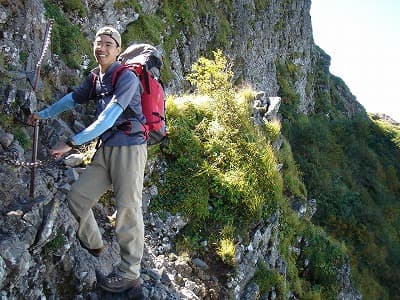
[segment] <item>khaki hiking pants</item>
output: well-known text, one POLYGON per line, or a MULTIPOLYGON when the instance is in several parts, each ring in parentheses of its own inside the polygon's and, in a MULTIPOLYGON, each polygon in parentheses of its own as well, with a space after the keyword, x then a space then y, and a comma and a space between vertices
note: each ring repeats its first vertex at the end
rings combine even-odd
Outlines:
POLYGON ((101 248, 103 244, 101 233, 93 213, 92 208, 109 188, 113 188, 117 211, 115 230, 120 249, 121 262, 118 267, 118 272, 126 278, 135 279, 140 276, 140 265, 143 253, 144 243, 144 228, 142 210, 142 195, 144 171, 147 158, 147 144, 140 145, 101 147, 97 150, 93 160, 79 178, 72 186, 67 198, 72 212, 79 222, 78 237, 85 246, 91 249, 101 248))

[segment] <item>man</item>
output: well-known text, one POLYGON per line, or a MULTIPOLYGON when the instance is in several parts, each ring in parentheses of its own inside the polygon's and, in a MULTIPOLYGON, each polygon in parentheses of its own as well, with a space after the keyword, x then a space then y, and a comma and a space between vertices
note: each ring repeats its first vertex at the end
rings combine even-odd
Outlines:
POLYGON ((49 152, 54 156, 60 157, 77 146, 90 141, 99 136, 103 142, 93 159, 77 182, 74 183, 67 197, 70 209, 79 222, 78 237, 82 247, 89 251, 93 256, 99 256, 104 249, 102 237, 97 223, 94 217, 92 209, 102 195, 112 186, 116 201, 117 211, 115 231, 120 248, 121 261, 115 271, 99 282, 103 289, 112 292, 123 292, 130 288, 135 288, 141 292, 140 281, 140 265, 143 253, 144 241, 144 229, 142 211, 142 194, 144 171, 147 155, 147 144, 143 129, 145 118, 142 112, 139 79, 131 72, 124 72, 117 81, 113 90, 111 80, 113 71, 120 63, 116 60, 121 52, 121 36, 117 30, 109 26, 98 29, 94 43, 94 54, 98 65, 80 86, 46 109, 29 116, 28 123, 34 125, 37 120, 51 118, 62 112, 75 106, 92 100, 96 100, 96 120, 86 128, 68 140, 60 143, 49 152), (108 130, 111 128, 115 129, 122 124, 130 130, 108 130))

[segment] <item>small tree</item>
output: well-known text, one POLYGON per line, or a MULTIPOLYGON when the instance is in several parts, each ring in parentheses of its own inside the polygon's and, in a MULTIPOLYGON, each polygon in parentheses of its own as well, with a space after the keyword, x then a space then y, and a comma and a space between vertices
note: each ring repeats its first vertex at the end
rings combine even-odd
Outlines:
POLYGON ((232 66, 227 60, 220 49, 216 51, 213 51, 214 61, 201 56, 198 61, 192 67, 192 72, 187 77, 187 78, 191 84, 197 87, 199 93, 218 99, 223 95, 226 97, 228 93, 232 93, 234 89, 232 81, 233 75, 232 66))

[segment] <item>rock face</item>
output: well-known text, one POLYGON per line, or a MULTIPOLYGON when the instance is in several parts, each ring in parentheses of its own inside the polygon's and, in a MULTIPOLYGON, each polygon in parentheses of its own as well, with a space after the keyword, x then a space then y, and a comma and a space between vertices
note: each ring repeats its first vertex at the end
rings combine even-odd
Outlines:
POLYGON ((339 273, 338 277, 338 281, 340 284, 340 292, 338 298, 338 300, 360 300, 363 298, 362 297, 359 293, 353 286, 351 282, 350 275, 350 266, 348 261, 347 263, 343 265, 339 273))
MULTIPOLYGON (((11 162, 2 160, 0 166, 0 292, 2 299, 126 299, 130 297, 129 292, 117 296, 104 293, 96 288, 96 271, 106 275, 118 261, 118 247, 113 231, 113 207, 101 204, 95 207, 96 216, 100 222, 106 246, 106 254, 97 259, 80 247, 75 235, 77 224, 66 205, 65 199, 72 183, 78 179, 80 156, 70 157, 66 165, 59 161, 45 161, 48 156, 46 147, 39 148, 39 159, 44 159, 44 166, 37 169, 34 200, 27 197, 31 169, 16 162, 29 160, 30 153, 26 153, 11 133, 0 128, 0 154, 12 158, 11 162)), ((294 87, 300 98, 299 111, 308 114, 314 110, 313 87, 308 80, 315 60, 321 56, 313 42, 310 14, 311 0, 274 1, 232 0, 225 18, 229 28, 224 46, 225 54, 233 61, 236 80, 262 91, 261 106, 269 99, 272 108, 264 112, 255 108, 255 123, 277 119, 281 99, 277 96, 279 90, 276 61, 289 62, 298 69, 294 87)), ((279 212, 265 224, 261 224, 255 229, 247 243, 239 242, 237 248, 238 271, 228 275, 227 283, 221 284, 210 267, 202 259, 178 256, 173 252, 171 241, 187 221, 182 215, 157 216, 146 210, 151 198, 157 195, 157 183, 151 181, 152 172, 162 173, 166 162, 154 160, 148 162, 143 200, 146 231, 146 247, 142 265, 144 293, 152 299, 256 299, 261 296, 265 299, 275 299, 274 290, 268 295, 259 295, 259 288, 252 280, 257 262, 261 260, 281 274, 286 275, 286 265, 279 255, 279 212)), ((43 93, 45 99, 38 99, 27 79, 36 68, 46 27, 45 0, 26 1, 1 1, 0 8, 0 73, 5 80, 0 85, 0 104, 4 113, 25 116, 43 105, 42 100, 54 101, 45 97, 59 97, 43 93)), ((211 12, 193 16, 193 30, 183 28, 168 54, 173 77, 166 83, 167 92, 181 92, 187 84, 184 79, 194 62, 212 47, 222 27, 222 18, 211 12)), ((138 20, 142 14, 153 15, 163 6, 163 1, 138 1, 141 12, 119 4, 123 1, 88 0, 81 2, 84 15, 71 10, 67 15, 70 21, 80 27, 89 41, 93 38, 96 28, 105 24, 113 24, 123 33, 127 25, 138 20)), ((49 50, 45 57, 54 87, 61 95, 69 90, 63 78, 70 78, 69 84, 82 78, 88 58, 83 56, 80 70, 69 70, 58 56, 49 50)), ((51 147, 61 138, 67 138, 75 129, 83 127, 87 120, 78 112, 70 122, 56 119, 43 126, 41 136, 51 147)), ((348 269, 343 269, 341 276, 342 299, 360 299, 349 280, 348 269)), ((314 199, 307 204, 294 202, 293 206, 299 217, 311 218, 316 209, 314 199)), ((363 109, 352 97, 347 97, 345 108, 349 116, 363 109)), ((172 24, 164 24, 166 29, 160 35, 165 37, 170 33, 172 24)), ((227 1, 213 1, 218 6, 227 1)))
MULTIPOLYGON (((311 0, 295 0, 291 1, 273 0, 262 2, 258 1, 235 0, 230 2, 227 10, 223 3, 216 3, 216 9, 228 11, 224 17, 212 15, 193 14, 192 18, 195 31, 183 27, 179 33, 179 39, 175 39, 174 46, 167 54, 170 61, 172 77, 166 84, 167 92, 180 92, 186 85, 185 76, 195 61, 210 49, 214 49, 219 38, 224 41, 221 46, 228 57, 232 60, 234 73, 238 82, 251 85, 257 90, 264 90, 267 97, 275 97, 279 90, 276 65, 279 62, 292 64, 297 69, 294 87, 300 99, 299 110, 307 115, 314 110, 314 92, 313 83, 310 76, 313 72, 313 65, 318 61, 326 59, 327 73, 329 69, 329 56, 322 54, 313 41, 310 11, 311 0), (221 39, 220 37, 224 21, 229 29, 221 39)), ((18 77, 23 77, 25 71, 33 71, 39 56, 46 25, 45 9, 42 1, 16 1, 12 4, 4 4, 0 6, 0 25, 4 34, 0 37, 2 54, 4 65, 12 66, 21 72, 18 77), (27 22, 32 26, 24 26, 27 22)), ((126 5, 119 5, 119 1, 82 1, 83 14, 77 14, 75 10, 68 11, 67 16, 72 23, 78 25, 90 42, 93 38, 97 28, 105 24, 112 24, 123 33, 129 24, 137 22, 141 16, 138 12, 126 5)), ((57 57, 51 57, 49 53, 44 60, 53 67, 55 88, 61 93, 69 88, 56 78, 83 74, 69 71, 57 57)), ((345 87, 342 93, 345 108, 350 116, 364 110, 345 87)), ((142 14, 149 15, 156 13, 162 6, 162 1, 139 1, 142 14)), ((170 34, 172 24, 165 24, 166 31, 159 33, 161 37, 170 34)), ((87 57, 82 57, 82 67, 86 64, 87 57)), ((180 16, 176 13, 177 21, 180 16)))

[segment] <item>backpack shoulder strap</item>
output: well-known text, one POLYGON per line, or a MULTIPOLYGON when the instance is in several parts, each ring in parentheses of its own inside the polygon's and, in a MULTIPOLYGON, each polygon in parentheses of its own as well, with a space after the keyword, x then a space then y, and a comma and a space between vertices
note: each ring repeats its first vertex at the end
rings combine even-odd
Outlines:
POLYGON ((133 63, 131 64, 122 64, 115 69, 112 76, 112 88, 114 89, 116 83, 119 77, 125 70, 129 70, 135 73, 139 78, 140 79, 143 75, 143 80, 142 84, 145 86, 142 86, 149 95, 150 93, 149 75, 148 72, 147 65, 143 65, 139 63, 133 63))
POLYGON ((113 71, 112 78, 112 89, 114 90, 116 83, 118 79, 123 72, 127 70, 131 70, 130 66, 125 64, 120 64, 122 65, 117 66, 115 70, 113 71))
POLYGON ((89 99, 96 99, 97 95, 96 94, 96 83, 98 76, 96 73, 92 72, 91 71, 92 79, 92 85, 89 95, 89 99))

